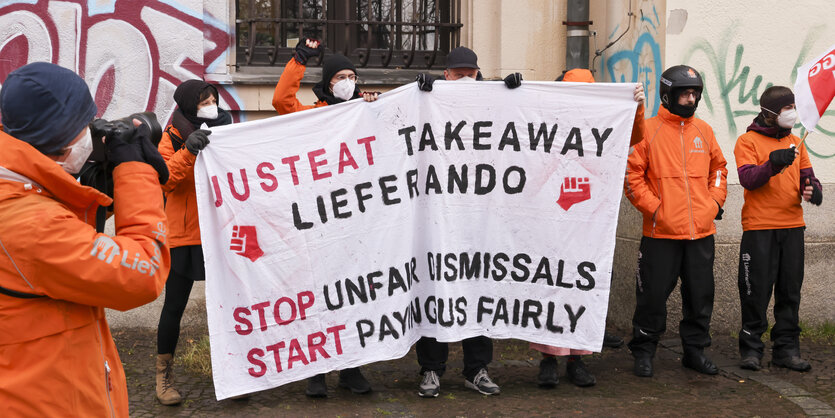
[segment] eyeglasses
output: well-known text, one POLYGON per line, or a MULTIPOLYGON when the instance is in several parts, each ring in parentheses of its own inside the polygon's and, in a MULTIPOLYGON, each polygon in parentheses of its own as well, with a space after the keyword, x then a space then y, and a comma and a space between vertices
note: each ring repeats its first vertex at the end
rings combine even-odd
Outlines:
POLYGON ((358 81, 358 77, 355 75, 354 74, 350 75, 346 75, 342 74, 343 75, 338 75, 334 77, 337 81, 342 81, 346 79, 356 82, 358 81))

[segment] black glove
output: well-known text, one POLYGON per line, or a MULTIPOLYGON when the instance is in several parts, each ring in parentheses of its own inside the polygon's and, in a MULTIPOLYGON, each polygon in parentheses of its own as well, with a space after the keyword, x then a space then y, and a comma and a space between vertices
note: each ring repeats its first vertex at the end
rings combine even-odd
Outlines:
POLYGON ((812 196, 809 202, 815 205, 820 206, 822 202, 822 193, 821 189, 816 186, 815 184, 811 184, 813 189, 812 192, 812 196))
POLYGON ((719 209, 717 215, 715 216, 715 220, 722 220, 722 216, 724 212, 724 209, 716 202, 717 205, 719 209))
POLYGON ((203 129, 199 129, 191 133, 188 137, 185 142, 185 146, 187 150, 196 156, 200 151, 206 147, 209 143, 208 135, 212 132, 209 130, 203 129))
POLYGON ((516 72, 511 74, 504 78, 504 82, 508 89, 514 89, 520 86, 522 81, 522 75, 518 72, 516 72))
MULTIPOLYGON (((124 162, 136 161, 145 162, 145 160, 142 149, 141 141, 137 141, 134 137, 137 133, 137 129, 132 125, 123 120, 115 120, 106 124, 107 134, 105 140, 105 150, 107 158, 112 163, 114 167, 124 162)), ((146 132, 149 137, 149 130, 146 132)))
POLYGON ((315 57, 320 55, 322 46, 321 42, 319 42, 319 46, 316 48, 311 48, 306 45, 307 40, 317 41, 316 39, 306 38, 301 38, 295 47, 295 53, 294 57, 298 63, 302 65, 306 65, 307 60, 310 58, 315 57))
POLYGON ((769 155, 769 160, 773 166, 780 168, 791 165, 795 158, 795 148, 789 148, 772 151, 769 155))
POLYGON ((422 91, 431 92, 433 89, 433 84, 435 80, 434 76, 428 73, 419 73, 416 77, 417 85, 418 83, 418 88, 422 91))
POLYGON ((164 184, 168 181, 169 175, 169 171, 163 158, 156 147, 152 143, 150 139, 150 129, 147 125, 143 124, 137 127, 137 134, 134 138, 140 142, 145 162, 152 166, 157 171, 160 184, 164 184))

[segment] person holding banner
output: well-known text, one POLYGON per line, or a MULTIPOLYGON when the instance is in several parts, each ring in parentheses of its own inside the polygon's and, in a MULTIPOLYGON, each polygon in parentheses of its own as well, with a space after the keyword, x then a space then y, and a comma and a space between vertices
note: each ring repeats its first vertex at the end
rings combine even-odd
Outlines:
POLYGON ((628 345, 634 357, 634 375, 650 378, 653 374, 653 360, 659 339, 666 329, 666 302, 680 276, 683 316, 679 330, 684 353, 682 360, 683 366, 704 374, 715 375, 719 370, 703 352, 711 343, 709 330, 714 298, 714 219, 721 219, 723 205, 727 194, 726 161, 710 126, 694 116, 703 88, 702 78, 696 70, 686 65, 676 65, 664 71, 660 80, 659 90, 662 106, 657 116, 647 120, 645 126, 646 137, 634 147, 627 160, 625 191, 627 198, 643 215, 643 235, 640 245, 636 290, 636 306, 633 318, 633 336, 628 345))
POLYGON ((173 94, 177 107, 173 115, 171 124, 166 127, 158 147, 170 171, 170 177, 162 187, 166 197, 165 209, 170 223, 170 234, 172 267, 167 281, 164 302, 160 315, 157 338, 158 352, 155 369, 156 375, 155 397, 164 405, 176 405, 182 401, 182 396, 173 386, 173 358, 180 332, 180 325, 194 282, 205 280, 204 261, 198 219, 194 173, 194 166, 197 154, 209 144, 208 136, 212 131, 199 128, 203 125, 213 127, 232 123, 231 115, 218 107, 218 92, 215 87, 201 80, 187 80, 179 85, 173 94))
POLYGON ((123 120, 110 122, 103 146, 109 162, 113 164, 114 198, 78 182, 75 177, 92 152, 94 141, 102 141, 102 137, 93 137, 89 125, 98 109, 84 80, 72 71, 51 63, 35 62, 16 69, 7 76, 0 91, 0 112, 3 124, 0 139, 0 241, 3 250, 0 257, 0 409, 4 416, 129 416, 128 394, 124 370, 105 316, 105 308, 124 311, 149 303, 159 296, 169 269, 167 226, 159 180, 167 176, 164 163, 151 142, 149 126, 123 120), (115 236, 95 232, 96 209, 114 204, 115 236))
POLYGON ((305 72, 307 60, 321 54, 322 46, 318 40, 302 38, 296 46, 294 56, 286 64, 274 91, 272 102, 274 109, 281 115, 324 106, 341 103, 348 100, 362 98, 368 102, 375 101, 379 97, 379 92, 361 92, 357 84, 358 78, 356 68, 348 58, 340 54, 333 54, 323 59, 322 72, 322 78, 312 89, 318 99, 314 105, 304 105, 295 97, 305 72))
POLYGON ((789 87, 773 86, 765 90, 760 98, 761 111, 737 142, 734 150, 740 182, 744 189, 744 204, 742 210, 743 235, 741 240, 738 282, 741 306, 742 326, 739 336, 740 368, 760 371, 764 347, 761 337, 768 327, 767 309, 773 291, 775 323, 770 334, 772 345, 772 365, 802 372, 810 370, 812 366, 799 355, 799 307, 804 271, 804 234, 805 226, 801 204, 803 200, 819 206, 822 201, 822 187, 815 175, 805 146, 799 138, 791 133, 797 117, 794 95, 789 87))
MULTIPOLYGON (((596 379, 589 371, 581 356, 593 354, 587 350, 580 350, 535 343, 530 343, 530 348, 542 353, 537 380, 540 387, 547 388, 552 388, 557 386, 559 382, 558 364, 557 357, 567 357, 566 373, 570 381, 578 387, 588 387, 596 385, 596 379)), ((642 140, 644 136, 644 107, 645 97, 643 85, 638 83, 634 91, 634 100, 638 103, 629 146, 633 146, 642 140)), ((575 82, 584 82, 591 83, 595 82, 593 75, 588 69, 576 68, 566 72, 556 81, 575 82)), ((623 340, 619 337, 604 331, 603 347, 617 348, 623 345, 623 340)))
MULTIPOLYGON (((380 93, 374 92, 361 92, 356 83, 358 79, 355 66, 348 58, 340 54, 333 54, 323 59, 322 78, 312 89, 319 100, 313 105, 304 105, 296 98, 306 67, 307 60, 321 54, 321 44, 318 40, 302 38, 296 46, 294 57, 288 61, 276 86, 272 102, 275 109, 280 115, 336 104, 361 97, 366 102, 376 101, 380 93)), ((365 394, 371 392, 371 386, 358 367, 339 370, 339 386, 348 389, 357 394, 365 394)), ((319 398, 327 396, 327 388, 324 374, 320 374, 308 379, 308 386, 305 393, 308 397, 319 398)))

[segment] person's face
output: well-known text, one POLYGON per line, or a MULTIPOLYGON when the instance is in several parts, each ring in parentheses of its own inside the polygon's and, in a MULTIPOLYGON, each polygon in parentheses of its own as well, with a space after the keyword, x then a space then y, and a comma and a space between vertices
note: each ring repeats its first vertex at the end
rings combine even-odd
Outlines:
POLYGON ((355 82, 357 81, 357 77, 354 71, 349 69, 343 69, 338 72, 334 75, 330 81, 330 86, 331 92, 334 85, 337 83, 346 79, 349 79, 355 82))
POLYGON ((788 105, 781 108, 780 113, 783 113, 781 112, 792 110, 796 108, 796 106, 793 102, 793 104, 788 105))
POLYGON ((207 106, 216 105, 217 105, 217 101, 214 96, 215 95, 210 95, 209 97, 205 99, 198 103, 197 108, 198 110, 207 106))
POLYGON ((681 92, 678 98, 678 104, 684 106, 694 106, 698 97, 700 93, 696 89, 687 89, 681 92))
POLYGON ((454 81, 464 77, 469 77, 475 79, 477 76, 478 70, 473 68, 453 68, 444 70, 444 75, 446 80, 454 81))
POLYGON ((70 155, 69 152, 72 146, 79 142, 86 134, 89 127, 85 126, 72 141, 63 148, 58 154, 48 155, 46 156, 54 161, 58 162, 62 162, 70 155))

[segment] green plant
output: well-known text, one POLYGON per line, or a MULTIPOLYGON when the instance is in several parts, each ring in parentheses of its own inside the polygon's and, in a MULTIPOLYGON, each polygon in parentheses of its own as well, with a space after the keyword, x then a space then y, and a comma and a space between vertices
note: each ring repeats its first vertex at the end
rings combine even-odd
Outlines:
POLYGON ((210 349, 210 341, 208 335, 204 335, 196 340, 190 339, 186 340, 186 345, 182 351, 182 354, 176 357, 178 362, 182 364, 187 372, 203 376, 211 376, 212 372, 210 349))

